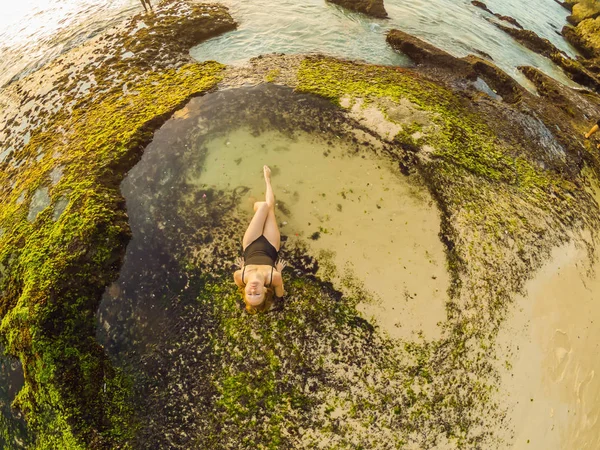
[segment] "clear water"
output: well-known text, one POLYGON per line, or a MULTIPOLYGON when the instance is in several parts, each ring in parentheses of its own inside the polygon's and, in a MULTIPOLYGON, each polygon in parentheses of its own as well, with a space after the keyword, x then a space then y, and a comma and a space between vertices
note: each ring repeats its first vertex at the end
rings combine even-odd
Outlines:
MULTIPOLYGON (((237 30, 209 41, 193 49, 191 55, 200 60, 212 59, 226 63, 240 63, 260 54, 275 52, 293 53, 318 52, 380 64, 408 65, 408 59, 392 51, 385 43, 385 33, 391 28, 400 28, 458 56, 483 51, 490 55, 501 68, 518 79, 523 80, 515 68, 520 65, 532 65, 565 83, 572 84, 552 63, 522 47, 488 21, 494 17, 471 5, 469 0, 389 0, 385 2, 390 20, 378 20, 350 12, 321 0, 282 0, 276 3, 265 0, 246 1, 223 0, 240 26, 237 30)), ((106 0, 102 2, 91 0, 25 0, 18 2, 3 2, 0 18, 0 86, 34 70, 127 17, 144 10, 139 0, 106 0)), ((535 31, 572 56, 576 53, 557 32, 565 25, 568 12, 553 0, 531 0, 525 4, 518 0, 489 0, 486 5, 495 12, 515 17, 525 28, 535 31)))
MULTIPOLYGON (((562 71, 545 58, 526 49, 490 22, 499 20, 471 4, 469 0, 417 0, 408 2, 401 0, 388 0, 384 3, 391 19, 382 20, 351 12, 322 0, 284 0, 275 4, 267 0, 246 1, 234 0, 222 0, 240 25, 238 29, 208 41, 192 49, 190 55, 199 60, 216 60, 228 64, 240 64, 255 56, 273 52, 294 53, 320 52, 338 57, 361 60, 374 64, 409 65, 408 59, 392 50, 384 40, 388 30, 396 28, 423 39, 457 56, 483 52, 489 54, 498 66, 515 78, 524 82, 524 77, 515 69, 521 65, 531 65, 567 84, 573 84, 562 71)), ((492 11, 514 17, 526 28, 532 29, 570 55, 576 53, 563 38, 555 33, 566 23, 568 11, 551 0, 533 0, 525 5, 515 0, 497 0, 487 4, 492 11)))
POLYGON ((92 0, 24 0, 16 2, 2 1, 0 17, 0 87, 15 77, 24 75, 42 66, 66 51, 77 46, 110 27, 117 24, 134 13, 143 9, 139 0, 104 0, 100 2, 92 0))
POLYGON ((252 215, 252 204, 264 198, 263 163, 271 166, 277 205, 276 215, 282 235, 282 253, 297 269, 301 259, 292 256, 296 248, 320 263, 319 275, 343 290, 348 277, 364 287, 373 301, 360 306, 367 318, 373 317, 391 336, 409 338, 421 329, 430 339, 439 335, 437 323, 445 318, 446 292, 449 284, 443 244, 439 240, 440 219, 436 208, 425 189, 401 174, 397 165, 385 157, 384 144, 373 138, 361 137, 346 125, 329 102, 307 95, 294 94, 292 89, 269 85, 219 92, 192 100, 158 131, 138 164, 129 172, 121 187, 126 203, 132 235, 118 280, 107 289, 98 312, 99 339, 118 361, 146 351, 156 343, 156 326, 176 330, 182 307, 193 307, 199 274, 232 274, 232 263, 240 253, 241 238, 252 215))

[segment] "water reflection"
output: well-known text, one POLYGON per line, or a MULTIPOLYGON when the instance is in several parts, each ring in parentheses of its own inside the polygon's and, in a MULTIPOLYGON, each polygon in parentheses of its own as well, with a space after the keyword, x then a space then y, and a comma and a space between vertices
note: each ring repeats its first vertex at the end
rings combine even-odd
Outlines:
POLYGON ((11 407, 16 395, 24 385, 24 375, 20 360, 3 355, 4 351, 1 347, 0 349, 0 447, 4 449, 13 448, 27 448, 31 441, 31 437, 28 433, 26 423, 21 413, 11 407), (4 437, 9 437, 11 441, 6 441, 4 437))

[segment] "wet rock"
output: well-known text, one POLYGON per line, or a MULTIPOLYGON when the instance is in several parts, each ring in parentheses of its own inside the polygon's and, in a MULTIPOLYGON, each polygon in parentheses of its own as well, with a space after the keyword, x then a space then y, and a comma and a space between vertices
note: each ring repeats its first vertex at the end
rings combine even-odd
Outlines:
POLYGON ((600 48, 594 46, 591 42, 581 31, 578 27, 564 26, 561 32, 565 39, 579 51, 586 58, 593 58, 600 57, 600 48))
POLYGON ((512 17, 504 15, 500 15, 496 13, 497 14, 493 14, 501 20, 505 21, 511 24, 520 29, 523 29, 523 27, 517 20, 512 17))
POLYGON ((505 101, 509 103, 515 103, 520 100, 523 89, 517 82, 492 63, 473 55, 463 58, 471 67, 476 74, 484 79, 487 84, 505 101))
POLYGON ((512 17, 495 13, 488 8, 486 4, 480 1, 476 0, 475 0, 470 3, 475 6, 487 12, 492 15, 493 15, 499 19, 507 22, 510 23, 518 28, 523 29, 523 28, 516 19, 512 18, 512 17))
POLYGON ((549 57, 554 53, 564 53, 559 50, 548 40, 544 38, 540 38, 537 34, 529 30, 520 30, 498 24, 496 24, 497 27, 511 36, 520 43, 529 49, 544 56, 549 57))
POLYGON ((354 11, 360 12, 377 18, 387 18, 388 15, 385 9, 383 0, 326 0, 339 5, 354 11))
POLYGON ((518 101, 521 88, 514 80, 492 63, 473 55, 462 58, 455 57, 420 39, 398 30, 391 30, 387 36, 387 41, 393 48, 406 54, 418 64, 433 67, 438 71, 442 70, 451 74, 455 78, 459 77, 474 81, 480 76, 506 101, 512 103, 518 101))
POLYGON ((485 3, 477 0, 474 0, 470 3, 473 5, 491 14, 493 14, 493 12, 489 9, 485 3))
POLYGON ((563 52, 558 49, 548 40, 540 37, 535 33, 529 30, 521 30, 496 24, 496 26, 510 35, 516 40, 526 47, 533 51, 550 59, 567 73, 569 77, 578 83, 596 90, 600 89, 600 78, 590 71, 579 62, 570 58, 563 52))
POLYGON ((405 54, 417 64, 421 64, 444 67, 462 74, 467 73, 471 71, 470 65, 464 61, 418 38, 399 30, 394 29, 387 33, 386 41, 392 48, 405 54))

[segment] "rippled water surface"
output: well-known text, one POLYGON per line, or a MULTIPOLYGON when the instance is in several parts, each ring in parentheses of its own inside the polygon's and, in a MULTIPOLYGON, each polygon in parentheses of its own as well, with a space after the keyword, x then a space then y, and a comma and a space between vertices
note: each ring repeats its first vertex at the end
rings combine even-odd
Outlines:
MULTIPOLYGON (((229 64, 238 64, 261 54, 274 52, 293 53, 318 52, 380 64, 406 65, 410 63, 407 58, 394 52, 385 42, 385 33, 392 28, 397 28, 424 39, 458 56, 483 52, 490 55, 500 67, 519 80, 524 80, 515 68, 520 65, 533 65, 565 83, 571 83, 562 72, 546 59, 526 49, 493 25, 498 19, 471 4, 469 0, 388 0, 384 3, 391 19, 381 20, 350 12, 321 0, 283 0, 276 2, 265 0, 222 0, 240 26, 237 30, 204 43, 190 52, 198 60, 212 59, 229 64)), ((0 86, 39 67, 64 52, 142 9, 139 0, 108 0, 101 2, 90 0, 27 0, 13 3, 0 14, 0 86)), ((486 2, 491 11, 514 17, 527 29, 531 29, 571 55, 575 52, 559 34, 569 12, 552 0, 531 0, 525 4, 518 0, 491 0, 486 2)))
MULTIPOLYGON (((237 30, 215 38, 192 49, 191 55, 200 60, 216 60, 229 64, 238 64, 261 54, 276 52, 290 53, 321 52, 339 57, 357 59, 379 64, 407 65, 410 61, 392 50, 385 42, 385 35, 388 30, 396 28, 421 38, 457 56, 465 56, 470 53, 491 55, 497 65, 517 79, 525 81, 515 67, 522 65, 534 66, 565 83, 571 83, 565 75, 549 61, 521 46, 492 23, 497 22, 510 26, 471 4, 469 0, 420 0, 408 2, 401 0, 388 0, 384 3, 390 19, 374 19, 319 0, 288 0, 275 3, 267 0, 248 2, 237 0, 222 0, 240 25, 237 30)), ((568 11, 551 0, 533 0, 525 5, 515 0, 495 0, 486 4, 492 11, 514 17, 527 29, 531 29, 572 56, 576 53, 557 32, 566 22, 568 11)))
POLYGON ((33 71, 68 50, 79 45, 106 29, 117 24, 143 8, 138 0, 105 0, 101 1, 87 0, 23 0, 5 5, 3 0, 0 16, 0 87, 15 77, 33 71))

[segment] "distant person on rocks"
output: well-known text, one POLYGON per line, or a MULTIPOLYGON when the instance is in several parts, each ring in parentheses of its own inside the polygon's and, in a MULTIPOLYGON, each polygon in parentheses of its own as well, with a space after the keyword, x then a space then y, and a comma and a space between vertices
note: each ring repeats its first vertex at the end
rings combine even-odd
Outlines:
POLYGON ((287 265, 285 261, 281 259, 276 263, 280 246, 280 234, 275 216, 275 201, 271 183, 271 169, 265 165, 263 170, 266 187, 265 201, 254 203, 254 214, 242 240, 243 258, 238 259, 239 270, 234 273, 234 281, 239 288, 243 298, 247 312, 251 314, 270 310, 274 296, 281 298, 284 294, 283 280, 281 273, 283 269, 287 265))
MULTIPOLYGON (((593 135, 600 130, 600 118, 597 123, 585 134, 585 138, 588 139, 593 135)), ((597 148, 600 149, 600 144, 598 144, 597 148)))
POLYGON ((140 0, 146 12, 148 12, 148 6, 150 10, 153 10, 150 0, 140 0))

